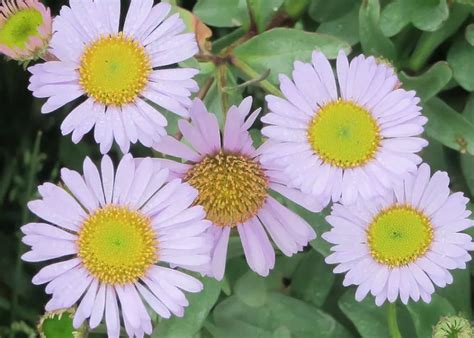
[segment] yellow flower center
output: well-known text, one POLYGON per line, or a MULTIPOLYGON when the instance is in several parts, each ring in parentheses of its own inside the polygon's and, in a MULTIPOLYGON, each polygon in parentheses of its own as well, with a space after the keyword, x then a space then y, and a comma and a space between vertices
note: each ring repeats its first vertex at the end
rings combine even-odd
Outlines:
POLYGON ((136 211, 131 210, 123 206, 108 205, 91 214, 83 224, 79 232, 78 245, 78 255, 89 272, 101 282, 111 284, 123 284, 135 282, 144 275, 148 268, 158 260, 156 245, 157 240, 149 218, 136 211))
POLYGON ((405 265, 414 261, 425 254, 433 240, 433 231, 429 218, 419 211, 408 205, 399 205, 397 204, 380 212, 373 220, 367 229, 368 239, 368 243, 372 257, 379 263, 394 267, 405 265))
POLYGON ((206 157, 200 162, 195 165, 187 172, 185 179, 188 183, 199 191, 199 195, 195 203, 203 206, 207 214, 206 218, 219 226, 228 226, 233 227, 250 219, 255 216, 263 204, 267 195, 268 181, 260 165, 253 160, 243 155, 233 154, 226 154, 221 152, 213 156, 206 157))
POLYGON ((110 105, 121 106, 125 104, 133 102, 145 87, 148 82, 148 77, 151 71, 151 61, 144 47, 138 42, 132 38, 125 36, 122 32, 115 35, 103 36, 85 48, 84 52, 81 58, 79 71, 80 77, 80 83, 86 93, 97 101, 105 105, 110 105))
POLYGON ((329 103, 319 109, 309 126, 308 131, 308 139, 313 149, 324 162, 340 168, 352 168, 364 165, 369 161, 373 159, 380 143, 380 137, 378 124, 369 112, 365 109, 349 101, 338 100, 329 103))
POLYGON ((27 8, 18 11, 8 17, 0 28, 0 43, 10 48, 16 47, 20 48, 24 48, 30 37, 39 36, 38 28, 40 27, 43 22, 43 18, 41 14, 37 9, 27 8))

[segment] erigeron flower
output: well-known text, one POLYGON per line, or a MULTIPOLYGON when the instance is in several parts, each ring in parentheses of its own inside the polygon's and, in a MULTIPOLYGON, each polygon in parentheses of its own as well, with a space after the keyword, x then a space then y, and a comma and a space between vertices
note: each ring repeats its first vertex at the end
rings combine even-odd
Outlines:
POLYGON ((198 49, 194 33, 182 33, 186 26, 177 13, 169 16, 171 5, 163 2, 153 6, 153 0, 132 0, 123 27, 119 27, 121 6, 119 0, 70 0, 70 7, 64 5, 54 21, 54 34, 49 52, 58 59, 30 67, 31 76, 29 88, 35 97, 49 98, 42 107, 42 113, 49 113, 77 99, 83 99, 69 114, 60 126, 63 136, 72 133, 72 140, 76 143, 93 128, 95 141, 100 144, 101 153, 107 153, 115 140, 124 153, 128 152, 131 143, 139 142, 148 147, 166 133, 165 128, 167 121, 163 114, 156 110, 156 105, 187 118, 191 92, 197 91, 197 83, 191 78, 199 71, 189 68, 178 69, 172 65, 192 57, 198 49))
POLYGON ((314 51, 311 64, 295 61, 292 81, 286 76, 280 75, 281 89, 285 98, 270 95, 266 97, 270 112, 261 119, 267 124, 261 132, 270 139, 271 145, 262 156, 262 161, 277 160, 285 167, 285 172, 289 177, 289 183, 307 193, 320 197, 326 206, 331 200, 336 202, 342 199, 346 203, 352 203, 361 197, 368 199, 384 193, 399 181, 400 177, 415 170, 421 159, 416 153, 428 144, 426 140, 419 137, 427 120, 420 112, 419 101, 414 91, 407 91, 399 87, 399 80, 390 67, 372 57, 356 56, 350 63, 342 50, 337 59, 337 83, 329 61, 322 53, 314 51))
POLYGON ((467 217, 472 213, 465 208, 469 200, 460 193, 450 194, 448 177, 446 173, 438 171, 430 178, 430 167, 423 163, 415 173, 406 177, 401 185, 395 186, 392 191, 379 198, 369 201, 363 200, 357 205, 350 206, 338 204, 334 205, 330 216, 326 218, 332 227, 330 231, 323 234, 322 238, 335 245, 330 249, 333 253, 326 258, 327 264, 337 264, 334 273, 345 273, 344 286, 357 285, 356 298, 359 302, 370 292, 374 297, 377 305, 383 304, 387 300, 394 303, 398 297, 405 305, 410 298, 417 302, 420 298, 429 303, 435 290, 434 286, 443 287, 453 282, 453 278, 449 270, 466 268, 466 263, 472 259, 468 251, 474 249, 474 244, 470 235, 461 232, 473 226, 473 221, 467 217))
POLYGON ((50 10, 37 0, 5 0, 0 3, 0 53, 4 54, 9 58, 22 62, 27 62, 42 57, 48 46, 51 37, 52 29, 52 22, 50 10))
POLYGON ((191 147, 169 136, 165 136, 160 143, 155 144, 154 148, 162 153, 182 158, 186 163, 163 159, 156 160, 170 169, 174 176, 181 178, 199 191, 196 204, 203 205, 207 217, 213 224, 210 230, 215 242, 210 267, 203 267, 203 272, 211 275, 218 279, 222 279, 225 270, 228 241, 232 229, 236 229, 240 236, 246 259, 251 269, 265 277, 274 266, 275 252, 269 239, 269 235, 278 248, 286 255, 290 256, 303 249, 316 235, 312 228, 299 216, 284 206, 269 193, 272 190, 313 211, 319 211, 323 208, 318 201, 282 184, 285 180, 284 174, 275 163, 262 164, 259 159, 259 153, 265 146, 255 150, 248 130, 256 119, 260 109, 249 115, 252 99, 248 96, 238 107, 232 106, 227 113, 222 139, 216 116, 208 112, 201 101, 196 98, 190 110, 191 122, 184 120, 179 121, 179 127, 184 139, 191 147))
POLYGON ((90 327, 95 328, 105 319, 109 337, 119 337, 121 317, 129 336, 142 337, 144 333, 151 334, 152 330, 150 316, 144 302, 161 317, 183 316, 184 308, 189 304, 183 291, 200 292, 203 283, 188 274, 165 266, 169 264, 179 267, 184 266, 191 270, 209 262, 212 239, 206 232, 211 222, 204 220, 204 208, 192 204, 198 192, 188 184, 175 179, 166 184, 169 170, 158 168, 149 157, 138 164, 130 155, 125 155, 115 171, 112 162, 107 155, 102 160, 100 170, 87 157, 84 163, 83 175, 68 169, 61 169, 61 176, 65 188, 47 182, 38 188, 41 198, 30 202, 28 206, 31 211, 45 221, 26 224, 21 228, 24 235, 23 242, 32 248, 21 257, 24 261, 33 262, 56 260, 37 272, 33 279, 34 284, 47 284, 45 293, 52 294, 52 298, 46 305, 46 311, 54 311, 78 305, 73 321, 74 328, 79 328, 88 317, 90 327))

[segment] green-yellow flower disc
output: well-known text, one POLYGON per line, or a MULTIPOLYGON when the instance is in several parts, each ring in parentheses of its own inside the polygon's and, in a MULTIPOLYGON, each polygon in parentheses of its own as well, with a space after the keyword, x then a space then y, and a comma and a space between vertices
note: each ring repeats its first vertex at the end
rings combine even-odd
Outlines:
POLYGON ((10 15, 3 24, 0 24, 0 43, 10 48, 24 48, 29 39, 34 36, 39 36, 38 28, 40 27, 43 22, 42 14, 38 10, 31 8, 24 8, 10 15))
POLYGON ((368 243, 372 257, 378 262, 392 267, 396 267, 408 264, 414 261, 425 254, 433 240, 433 230, 429 218, 419 211, 407 205, 395 205, 380 212, 373 220, 368 227, 367 231, 368 239, 368 243))
POLYGON ((329 103, 321 107, 311 122, 308 129, 308 140, 314 151, 324 162, 340 168, 351 168, 361 166, 373 159, 380 144, 380 136, 378 124, 371 114, 367 110, 352 102, 342 100, 338 100, 329 103))
POLYGON ((148 268, 157 261, 156 236, 152 228, 150 219, 138 212, 122 206, 109 205, 92 213, 83 224, 79 232, 78 246, 79 250, 78 255, 89 272, 101 282, 111 284, 125 284, 134 282, 144 275, 148 268))
POLYGON ((148 77, 152 69, 150 58, 144 47, 138 42, 132 38, 126 36, 122 33, 118 33, 120 34, 104 36, 87 46, 81 58, 79 71, 80 79, 80 83, 86 93, 100 103, 107 105, 121 106, 133 102, 145 87, 148 82, 148 77))

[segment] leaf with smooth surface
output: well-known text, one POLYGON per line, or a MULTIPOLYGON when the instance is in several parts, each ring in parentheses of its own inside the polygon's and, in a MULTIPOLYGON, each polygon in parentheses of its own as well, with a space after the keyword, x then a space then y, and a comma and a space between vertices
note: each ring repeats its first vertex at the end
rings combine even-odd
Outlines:
POLYGON ((474 154, 474 125, 439 98, 435 97, 424 103, 424 115, 428 117, 429 121, 425 126, 425 130, 428 135, 442 143, 448 147, 463 153, 474 154))
POLYGON ((349 12, 353 7, 355 3, 360 3, 360 1, 348 0, 312 0, 309 7, 308 12, 309 16, 314 20, 318 22, 327 22, 341 17, 349 12))
POLYGON ((270 19, 276 14, 279 8, 282 4, 284 0, 248 0, 248 4, 249 4, 257 26, 258 32, 263 32, 270 19))
POLYGON ((332 21, 324 22, 318 27, 317 32, 319 33, 331 35, 345 41, 351 45, 353 45, 359 42, 359 22, 358 20, 359 6, 354 6, 353 9, 343 16, 332 21))
POLYGON ((436 63, 428 70, 424 73, 418 76, 409 76, 405 73, 401 72, 399 77, 403 85, 403 88, 409 90, 415 90, 418 96, 424 101, 428 100, 439 93, 448 83, 452 77, 452 72, 447 62, 441 61, 436 63))
POLYGON ((413 320, 418 337, 431 337, 432 333, 432 328, 439 320, 443 316, 456 314, 455 310, 449 301, 435 293, 432 297, 431 303, 427 304, 420 300, 419 302, 409 302, 407 306, 409 312, 413 320))
POLYGON ((474 91, 474 46, 470 45, 465 39, 458 39, 451 47, 448 53, 447 61, 453 69, 453 75, 455 79, 459 84, 462 87, 468 91, 474 91))
POLYGON ((234 51, 234 55, 239 61, 244 63, 258 73, 262 74, 269 69, 271 70, 268 80, 274 84, 278 85, 278 74, 282 73, 287 75, 291 74, 293 67, 293 62, 297 60, 305 62, 310 61, 312 52, 318 50, 324 53, 328 58, 332 59, 336 57, 339 50, 343 49, 346 53, 350 53, 350 46, 345 42, 335 37, 323 34, 307 32, 295 29, 281 28, 277 28, 263 33, 254 37, 236 48, 234 51))
POLYGON ((466 27, 465 35, 466 39, 471 46, 474 46, 474 24, 471 24, 466 27))
POLYGON ((213 278, 203 278, 202 280, 204 287, 201 292, 193 294, 187 293, 186 296, 190 305, 185 310, 185 314, 183 318, 181 318, 174 316, 167 320, 161 321, 156 327, 153 333, 152 337, 157 338, 165 337, 168 338, 174 338, 191 337, 200 330, 210 311, 216 302, 221 292, 221 284, 213 278))
POLYGON ((236 296, 232 296, 226 299, 217 305, 213 312, 214 320, 217 326, 221 325, 230 319, 238 320, 260 328, 272 332, 278 329, 282 326, 286 327, 291 333, 291 337, 296 338, 311 338, 315 336, 316 331, 320 337, 336 337, 341 338, 352 337, 348 331, 332 317, 326 313, 318 309, 298 300, 279 293, 268 293, 267 301, 264 306, 256 308, 248 306, 241 302, 236 296))
POLYGON ((316 306, 321 307, 326 299, 333 285, 335 277, 330 266, 325 263, 322 255, 315 251, 311 250, 305 254, 292 277, 292 281, 290 287, 290 294, 295 297, 306 302, 316 306))
POLYGON ((359 35, 361 44, 364 52, 371 55, 388 58, 392 62, 396 62, 396 51, 393 42, 387 37, 383 33, 379 25, 380 13, 380 4, 378 0, 364 0, 359 11, 359 35))
POLYGON ((237 282, 235 286, 234 292, 237 297, 245 304, 252 307, 259 307, 264 305, 266 301, 267 297, 267 292, 264 278, 258 275, 254 271, 249 271, 240 278, 237 282))
POLYGON ((198 0, 192 11, 206 24, 217 27, 235 27, 244 25, 248 25, 248 18, 246 0, 198 0))

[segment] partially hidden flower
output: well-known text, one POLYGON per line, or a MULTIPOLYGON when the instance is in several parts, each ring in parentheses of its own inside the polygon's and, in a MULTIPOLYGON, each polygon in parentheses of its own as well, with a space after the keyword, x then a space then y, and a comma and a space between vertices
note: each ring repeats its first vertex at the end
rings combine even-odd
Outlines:
POLYGON ((94 127, 94 140, 99 144, 102 153, 109 152, 114 139, 124 153, 128 152, 131 143, 139 142, 148 147, 166 133, 167 118, 156 109, 156 105, 187 118, 191 92, 198 90, 197 84, 192 78, 199 71, 191 68, 177 68, 172 65, 192 57, 198 50, 194 33, 182 33, 186 26, 177 13, 168 17, 172 5, 163 2, 153 6, 153 0, 132 0, 123 27, 119 27, 121 5, 119 0, 96 1, 88 0, 72 0, 69 7, 63 6, 59 15, 54 20, 54 34, 49 52, 59 60, 30 66, 31 75, 29 88, 35 97, 48 99, 42 107, 42 113, 49 113, 79 98, 83 98, 82 102, 66 117, 61 126, 62 135, 72 134, 72 139, 75 144, 94 127))
POLYGON ((474 337, 474 328, 471 324, 469 320, 461 316, 451 315, 453 316, 448 316, 442 317, 438 323, 433 327, 433 331, 432 338, 470 338, 474 337))
POLYGON ((50 10, 37 0, 4 0, 0 5, 0 52, 12 59, 25 63, 40 58, 46 52, 52 33, 52 22, 50 10))
POLYGON ((86 325, 83 325, 77 329, 73 327, 73 320, 75 312, 75 308, 70 308, 46 313, 41 317, 37 326, 37 330, 40 338, 83 338, 87 337, 87 329, 86 325))
POLYGON ((437 171, 431 178, 429 165, 423 163, 415 173, 406 177, 401 185, 395 187, 391 192, 370 201, 364 200, 356 205, 347 205, 335 204, 330 215, 326 218, 332 227, 329 232, 323 233, 322 238, 335 245, 331 248, 332 253, 325 259, 328 264, 337 264, 334 273, 346 273, 343 285, 357 285, 355 297, 360 302, 369 292, 374 296, 377 306, 382 304, 387 300, 394 303, 398 297, 405 305, 410 298, 415 301, 421 299, 428 303, 435 290, 434 286, 443 287, 454 282, 450 270, 466 268, 466 263, 472 259, 468 251, 474 249, 471 236, 461 231, 471 228, 474 223, 469 217, 471 212, 465 208, 469 200, 461 193, 450 194, 449 185, 449 178, 445 172, 437 171))
POLYGON ((269 239, 268 233, 275 244, 285 255, 290 256, 303 249, 316 235, 312 228, 299 216, 285 207, 269 194, 272 190, 313 211, 319 211, 323 208, 318 201, 284 185, 284 174, 275 163, 262 164, 259 159, 259 151, 263 148, 255 149, 248 130, 252 125, 260 111, 260 108, 249 115, 252 99, 248 96, 238 107, 232 106, 227 113, 222 140, 216 116, 208 112, 202 102, 196 98, 190 110, 191 122, 180 120, 178 125, 184 139, 191 147, 169 136, 165 136, 160 143, 154 144, 154 149, 166 154, 181 158, 185 163, 161 159, 156 160, 169 169, 176 176, 181 178, 199 191, 195 204, 203 205, 207 217, 214 225, 209 229, 215 241, 210 267, 205 272, 220 280, 224 275, 229 237, 232 229, 236 229, 240 236, 246 259, 251 269, 265 277, 274 266, 275 252, 269 239))
POLYGON ((368 199, 383 193, 399 181, 400 176, 415 171, 422 158, 415 154, 429 143, 418 136, 423 132, 427 118, 421 115, 420 101, 415 92, 399 88, 400 82, 391 67, 378 61, 373 57, 357 56, 349 62, 344 52, 340 51, 337 60, 337 83, 328 59, 321 52, 313 52, 311 64, 295 61, 292 82, 286 75, 280 75, 280 86, 285 98, 270 95, 266 97, 270 112, 261 119, 267 124, 261 131, 273 143, 262 156, 263 161, 276 159, 283 165, 292 185, 307 193, 317 196, 326 204, 342 200, 346 203, 353 203, 360 197, 368 199))
POLYGON ((39 271, 32 280, 35 285, 47 283, 46 292, 53 296, 46 306, 46 311, 54 311, 78 305, 73 320, 74 327, 79 328, 87 318, 92 329, 105 319, 109 337, 119 337, 121 317, 129 336, 141 336, 152 333, 151 320, 144 302, 161 317, 182 316, 188 303, 182 290, 190 292, 200 292, 203 283, 193 277, 165 265, 186 266, 189 270, 209 262, 212 239, 206 232, 211 222, 204 220, 204 208, 192 204, 198 192, 188 184, 175 179, 166 184, 169 170, 158 168, 149 157, 138 164, 130 155, 125 155, 115 171, 109 156, 104 156, 99 170, 88 157, 84 162, 83 174, 63 168, 60 173, 65 188, 48 183, 38 187, 41 198, 28 203, 29 210, 45 221, 25 225, 21 228, 24 235, 23 242, 32 248, 21 257, 24 261, 33 262, 56 260, 39 271))

